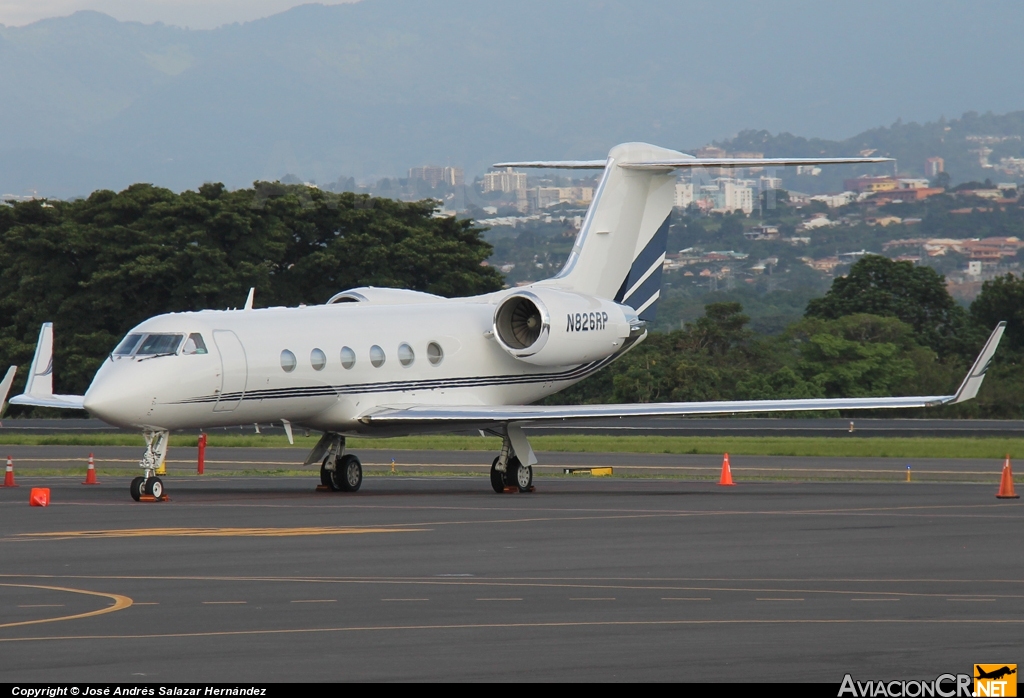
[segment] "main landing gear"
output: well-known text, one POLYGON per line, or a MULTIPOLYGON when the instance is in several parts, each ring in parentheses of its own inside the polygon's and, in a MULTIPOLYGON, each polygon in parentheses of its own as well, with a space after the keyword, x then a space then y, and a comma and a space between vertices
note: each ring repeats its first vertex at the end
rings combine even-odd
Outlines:
POLYGON ((318 443, 313 449, 306 461, 307 465, 320 461, 320 476, 321 486, 336 492, 354 492, 359 490, 363 479, 361 463, 355 455, 349 454, 344 454, 345 442, 345 437, 338 434, 325 433, 318 443))
MULTIPOLYGON (((532 465, 524 465, 513 449, 510 436, 506 434, 504 438, 501 453, 493 460, 490 472, 490 480, 492 488, 496 493, 503 493, 507 491, 532 492, 533 488, 532 484, 533 474, 532 465)), ((533 461, 533 454, 527 442, 524 450, 529 452, 528 459, 533 461)))
POLYGON ((139 465, 143 470, 143 476, 134 478, 130 485, 130 495, 134 501, 167 501, 162 480, 156 476, 156 472, 164 462, 167 453, 169 432, 165 431, 148 430, 143 433, 148 445, 139 465))

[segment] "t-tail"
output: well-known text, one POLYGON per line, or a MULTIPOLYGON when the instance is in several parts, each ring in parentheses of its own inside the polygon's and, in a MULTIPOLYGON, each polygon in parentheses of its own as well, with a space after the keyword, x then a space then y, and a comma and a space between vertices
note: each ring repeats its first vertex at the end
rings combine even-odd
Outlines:
POLYGON ((529 167, 563 169, 604 169, 603 174, 586 217, 565 265, 557 275, 535 285, 553 287, 616 301, 634 309, 641 320, 652 323, 661 293, 661 275, 666 254, 677 169, 690 169, 707 167, 728 168, 887 162, 889 158, 696 158, 680 152, 644 143, 626 143, 613 147, 606 160, 584 161, 537 161, 498 163, 494 167, 529 167))

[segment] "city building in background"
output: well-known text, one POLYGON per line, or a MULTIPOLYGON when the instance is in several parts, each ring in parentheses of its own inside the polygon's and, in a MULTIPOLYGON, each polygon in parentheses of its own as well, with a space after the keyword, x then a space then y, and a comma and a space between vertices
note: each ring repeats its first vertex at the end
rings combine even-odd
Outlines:
POLYGON ((445 167, 423 166, 419 167, 410 168, 408 178, 411 180, 421 180, 426 182, 431 188, 435 188, 443 184, 452 187, 464 185, 464 174, 462 168, 454 167, 445 167))

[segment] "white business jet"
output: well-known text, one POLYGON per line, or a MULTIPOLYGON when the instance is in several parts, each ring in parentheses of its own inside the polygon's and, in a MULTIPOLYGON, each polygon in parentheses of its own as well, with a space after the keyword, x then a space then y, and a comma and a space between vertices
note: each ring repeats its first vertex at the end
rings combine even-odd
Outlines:
POLYGON ((956 394, 944 396, 562 406, 530 405, 600 370, 644 339, 658 303, 677 170, 705 167, 727 168, 881 162, 883 158, 755 159, 694 157, 640 142, 618 145, 601 161, 499 163, 496 167, 592 168, 604 173, 567 262, 555 277, 526 286, 474 297, 450 299, 411 290, 360 287, 339 293, 320 306, 254 309, 252 290, 243 310, 168 313, 148 319, 130 331, 102 365, 84 396, 52 394, 52 324, 43 324, 24 394, 12 398, 12 404, 81 409, 115 426, 142 430, 148 445, 130 489, 133 498, 162 495, 165 487, 155 472, 166 457, 169 431, 176 430, 281 422, 291 441, 293 425, 324 432, 305 464, 320 464, 321 482, 337 491, 356 492, 363 481, 360 460, 344 450, 348 435, 387 436, 476 429, 503 437, 503 446, 491 465, 491 485, 499 492, 508 486, 530 491, 536 458, 522 427, 540 422, 632 416, 680 416, 813 410, 907 408, 956 403, 975 398, 1005 326, 997 326, 956 394))

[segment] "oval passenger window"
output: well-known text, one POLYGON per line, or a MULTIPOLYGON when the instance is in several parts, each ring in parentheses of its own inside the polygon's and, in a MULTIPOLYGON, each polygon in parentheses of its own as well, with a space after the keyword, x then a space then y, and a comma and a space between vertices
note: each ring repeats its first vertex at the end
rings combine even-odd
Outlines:
POLYGON ((381 347, 374 344, 370 349, 370 359, 373 366, 378 368, 384 364, 386 359, 385 353, 381 347))
POLYGON ((326 361, 327 361, 325 353, 319 348, 314 348, 311 353, 310 358, 312 367, 317 371, 322 370, 326 365, 326 361))
POLYGON ((280 357, 282 369, 287 373, 291 372, 296 368, 297 362, 295 355, 290 350, 283 350, 280 357))
POLYGON ((341 349, 341 363, 344 369, 350 369, 356 364, 356 356, 354 351, 350 348, 346 346, 341 349))
POLYGON ((398 348, 398 357, 401 364, 406 367, 410 366, 414 363, 415 357, 413 349, 407 343, 402 343, 398 348))
POLYGON ((432 365, 436 366, 440 364, 445 356, 440 345, 435 342, 430 342, 427 347, 427 356, 428 360, 432 365))

